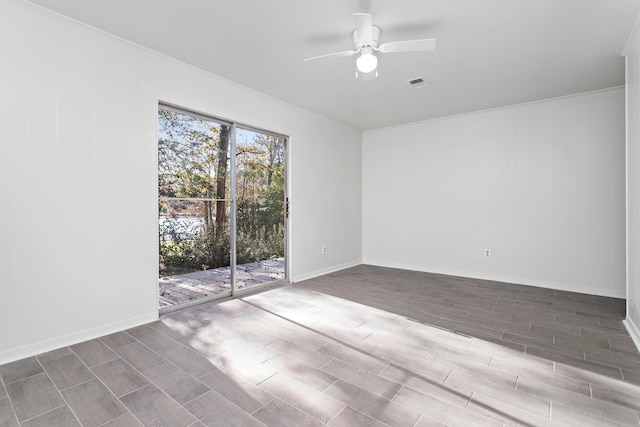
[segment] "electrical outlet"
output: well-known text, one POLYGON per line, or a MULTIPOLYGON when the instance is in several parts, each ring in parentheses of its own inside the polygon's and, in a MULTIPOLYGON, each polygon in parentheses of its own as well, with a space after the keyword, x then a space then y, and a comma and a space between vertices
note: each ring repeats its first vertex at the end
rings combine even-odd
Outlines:
POLYGON ((484 249, 484 255, 485 257, 489 257, 491 256, 491 252, 490 249, 484 249))
POLYGON ((323 255, 326 254, 326 245, 322 245, 321 248, 321 252, 323 255))

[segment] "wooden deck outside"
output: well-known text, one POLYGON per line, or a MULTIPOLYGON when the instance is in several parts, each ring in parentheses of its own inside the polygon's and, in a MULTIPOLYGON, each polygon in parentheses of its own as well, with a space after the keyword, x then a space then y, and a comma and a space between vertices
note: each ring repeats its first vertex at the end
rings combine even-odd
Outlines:
MULTIPOLYGON (((159 280, 159 307, 163 308, 230 291, 230 267, 219 268, 178 275, 162 277, 159 280)), ((242 289, 283 279, 285 266, 284 258, 279 258, 240 265, 236 265, 236 289, 242 289)))

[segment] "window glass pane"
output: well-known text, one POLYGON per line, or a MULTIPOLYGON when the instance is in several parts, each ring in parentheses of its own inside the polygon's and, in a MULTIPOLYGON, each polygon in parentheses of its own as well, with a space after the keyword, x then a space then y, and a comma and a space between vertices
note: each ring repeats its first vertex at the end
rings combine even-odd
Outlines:
POLYGON ((237 233, 237 289, 284 278, 285 264, 284 260, 285 250, 284 240, 285 232, 284 204, 285 200, 284 186, 285 178, 285 142, 284 138, 250 130, 238 129, 236 136, 236 167, 237 233))
POLYGON ((159 149, 159 196, 164 197, 186 197, 215 198, 220 195, 228 198, 229 184, 228 151, 230 126, 220 124, 214 121, 161 109, 159 113, 158 141, 159 149), (218 180, 218 176, 223 176, 227 179, 218 180), (221 180, 224 189, 218 188, 221 180))
POLYGON ((184 113, 160 109, 158 123, 158 151, 159 233, 159 295, 161 308, 223 293, 229 295, 231 290, 230 269, 230 171, 229 166, 230 126, 184 113))

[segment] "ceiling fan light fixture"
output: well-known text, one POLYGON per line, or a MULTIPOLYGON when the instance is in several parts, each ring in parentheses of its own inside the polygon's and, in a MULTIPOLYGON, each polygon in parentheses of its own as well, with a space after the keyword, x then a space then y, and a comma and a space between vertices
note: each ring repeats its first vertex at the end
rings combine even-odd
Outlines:
POLYGON ((378 44, 381 32, 379 27, 372 25, 372 19, 370 14, 366 13, 353 13, 352 17, 355 29, 352 33, 352 37, 355 50, 349 50, 322 55, 304 59, 304 61, 309 61, 324 58, 350 56, 360 54, 356 61, 356 79, 360 73, 365 81, 367 81, 378 76, 377 67, 378 59, 375 53, 383 54, 387 53, 416 52, 422 52, 434 50, 436 43, 436 39, 429 39, 407 40, 378 44))
POLYGON ((367 73, 371 72, 375 70, 377 66, 377 57, 373 54, 371 49, 363 50, 363 51, 360 57, 356 61, 356 65, 358 70, 363 73, 367 73))

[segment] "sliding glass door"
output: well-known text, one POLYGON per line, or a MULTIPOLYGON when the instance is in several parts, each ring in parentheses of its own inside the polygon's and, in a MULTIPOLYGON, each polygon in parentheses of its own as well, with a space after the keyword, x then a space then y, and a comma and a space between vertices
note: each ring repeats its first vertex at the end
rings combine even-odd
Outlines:
POLYGON ((239 290, 285 278, 285 243, 286 209, 285 186, 286 138, 259 131, 238 127, 236 134, 236 166, 235 170, 236 200, 236 247, 237 261, 236 288, 239 290))
POLYGON ((273 284, 286 279, 285 255, 286 239, 285 196, 286 138, 278 136, 167 106, 160 106, 158 117, 159 269, 159 307, 163 312, 233 295, 238 291, 269 283, 273 284))

